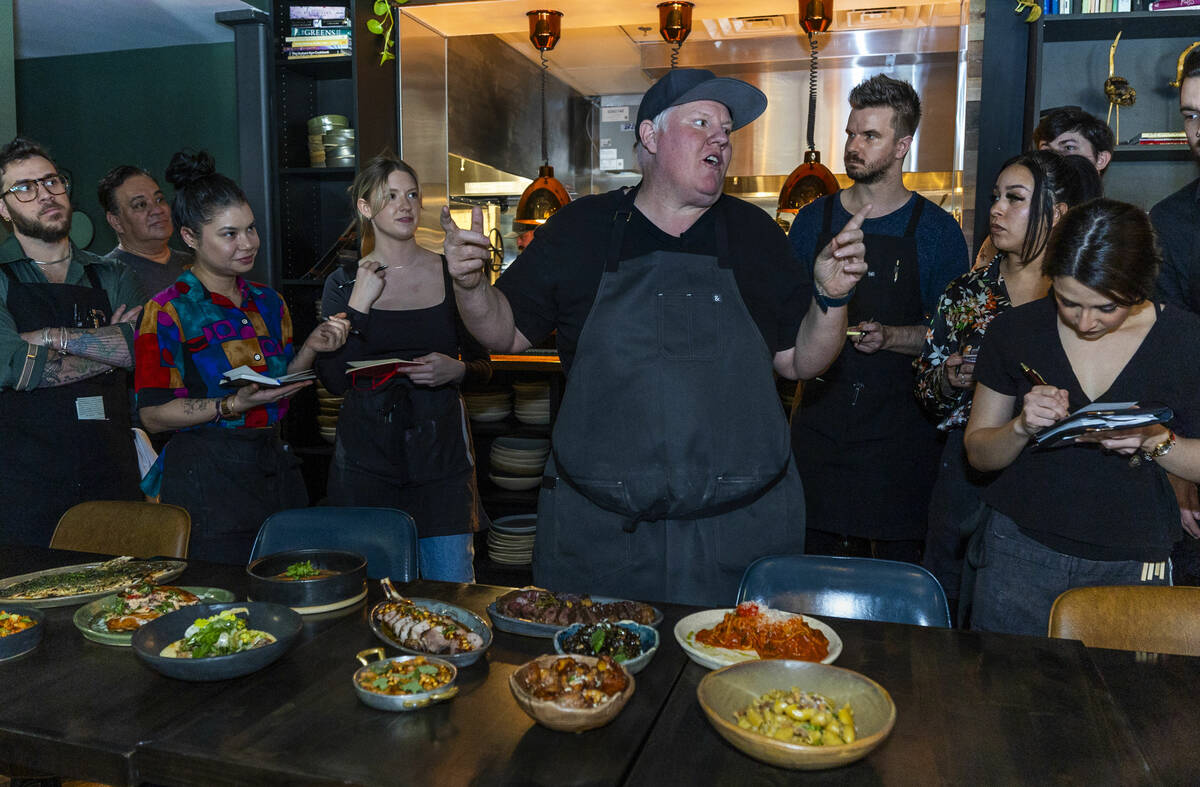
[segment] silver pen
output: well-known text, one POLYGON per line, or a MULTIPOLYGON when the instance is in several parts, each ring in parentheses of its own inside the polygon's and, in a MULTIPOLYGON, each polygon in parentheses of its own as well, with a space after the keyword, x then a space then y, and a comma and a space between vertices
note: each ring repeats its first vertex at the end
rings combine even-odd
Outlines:
MULTIPOLYGON (((347 286, 353 285, 356 281, 356 278, 344 282, 338 285, 337 284, 337 289, 341 289, 347 286)), ((378 271, 386 270, 388 266, 386 265, 381 265, 375 270, 378 271)))

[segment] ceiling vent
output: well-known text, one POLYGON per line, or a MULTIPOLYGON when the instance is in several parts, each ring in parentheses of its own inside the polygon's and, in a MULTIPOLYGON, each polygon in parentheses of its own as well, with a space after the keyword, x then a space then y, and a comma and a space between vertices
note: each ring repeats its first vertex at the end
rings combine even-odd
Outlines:
POLYGON ((885 7, 835 11, 835 22, 833 30, 856 30, 910 27, 922 24, 922 6, 885 7))
POLYGON ((784 15, 761 15, 756 16, 710 19, 702 19, 703 23, 710 38, 714 40, 760 37, 785 34, 794 35, 796 30, 796 24, 790 24, 784 15))

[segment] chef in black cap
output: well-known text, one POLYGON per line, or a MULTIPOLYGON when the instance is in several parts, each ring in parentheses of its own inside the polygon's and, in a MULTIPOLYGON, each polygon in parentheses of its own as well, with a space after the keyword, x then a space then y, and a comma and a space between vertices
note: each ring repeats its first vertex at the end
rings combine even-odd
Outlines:
POLYGON ((814 287, 807 282, 782 231, 763 209, 721 193, 732 155, 731 134, 763 113, 767 98, 754 86, 701 69, 675 69, 646 91, 637 113, 637 133, 643 178, 639 186, 580 198, 556 212, 493 287, 484 274, 488 253, 478 210, 470 230, 458 229, 444 210, 445 248, 460 313, 469 330, 494 352, 517 352, 557 330, 557 346, 567 380, 540 493, 533 571, 535 582, 547 588, 646 600, 724 606, 733 602, 745 566, 764 555, 803 552, 805 527, 803 493, 791 456, 785 416, 774 384, 773 371, 791 379, 814 377, 832 361, 843 344, 846 327, 845 299, 865 269, 858 215, 818 255, 814 287))

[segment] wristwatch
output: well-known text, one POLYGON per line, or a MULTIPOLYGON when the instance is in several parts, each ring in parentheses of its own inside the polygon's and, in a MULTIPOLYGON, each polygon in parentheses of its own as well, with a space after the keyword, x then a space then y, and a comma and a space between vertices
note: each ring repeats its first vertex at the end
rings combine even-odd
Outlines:
POLYGON ((1129 463, 1131 467, 1137 467, 1143 462, 1150 463, 1166 455, 1173 447, 1177 441, 1177 437, 1173 431, 1168 430, 1168 435, 1166 439, 1155 446, 1149 451, 1136 451, 1131 457, 1129 463))
POLYGON ((220 415, 223 420, 234 420, 240 417, 233 409, 231 401, 235 395, 230 395, 220 400, 220 415))
POLYGON ((844 296, 840 298, 831 297, 823 293, 820 287, 814 283, 814 298, 818 306, 824 314, 829 308, 845 306, 852 300, 854 293, 854 287, 844 296))

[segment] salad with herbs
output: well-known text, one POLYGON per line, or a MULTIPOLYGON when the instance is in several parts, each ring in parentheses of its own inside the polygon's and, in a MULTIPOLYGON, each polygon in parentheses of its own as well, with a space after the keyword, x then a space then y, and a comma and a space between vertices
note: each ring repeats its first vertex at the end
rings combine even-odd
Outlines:
POLYGON ((584 625, 562 641, 562 649, 565 653, 598 656, 606 654, 619 663, 635 658, 643 653, 640 637, 636 631, 612 622, 606 622, 584 625))
POLYGON ((265 646, 276 642, 275 637, 266 632, 249 629, 244 619, 238 613, 249 614, 245 608, 223 610, 216 616, 198 619, 186 630, 183 638, 168 645, 160 654, 165 657, 188 658, 202 658, 229 655, 265 646))

